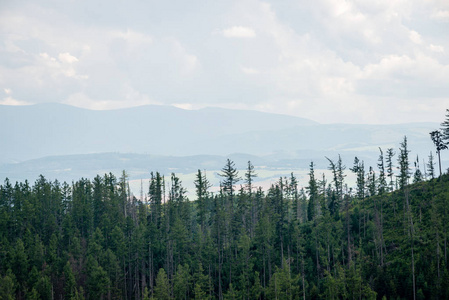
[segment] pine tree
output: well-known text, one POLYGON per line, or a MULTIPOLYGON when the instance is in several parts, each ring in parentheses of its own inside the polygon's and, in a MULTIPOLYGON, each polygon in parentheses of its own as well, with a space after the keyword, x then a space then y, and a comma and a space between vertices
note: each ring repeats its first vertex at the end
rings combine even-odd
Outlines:
POLYGON ((441 124, 441 132, 442 138, 445 142, 446 146, 447 145, 449 144, 449 109, 446 109, 446 113, 445 118, 446 118, 441 124))
POLYGON ((196 271, 193 277, 195 285, 194 290, 195 299, 203 300, 208 299, 207 294, 208 286, 209 282, 209 278, 208 276, 204 274, 204 270, 201 262, 200 262, 196 271))
POLYGON ((416 160, 414 163, 415 169, 413 183, 421 182, 423 179, 423 175, 420 169, 419 162, 418 154, 416 160))
POLYGON ((245 186, 248 194, 251 195, 252 195, 253 189, 253 184, 254 178, 258 177, 257 176, 257 174, 255 172, 254 167, 251 162, 252 161, 248 161, 247 169, 245 175, 245 186))
POLYGON ((14 252, 10 253, 12 257, 11 262, 12 269, 15 275, 15 276, 19 282, 24 282, 27 278, 28 274, 29 260, 25 251, 24 242, 20 239, 18 239, 14 248, 14 252))
POLYGON ((159 229, 161 225, 162 211, 162 199, 163 195, 162 191, 163 185, 163 178, 158 171, 155 176, 151 171, 151 176, 149 190, 149 195, 151 215, 151 219, 154 225, 159 229))
POLYGON ((386 160, 387 166, 387 177, 391 178, 390 179, 389 186, 389 190, 392 191, 394 190, 394 185, 393 178, 394 174, 393 169, 393 156, 395 155, 395 151, 394 153, 393 148, 388 148, 387 151, 387 156, 386 160))
POLYGON ((64 268, 65 285, 64 292, 65 290, 65 295, 67 299, 71 299, 75 296, 75 292, 76 284, 75 277, 72 271, 72 269, 69 261, 68 260, 64 268))
POLYGON ((293 219, 299 222, 301 218, 302 213, 301 210, 301 206, 300 197, 298 189, 298 182, 296 178, 293 174, 293 172, 292 171, 290 178, 290 183, 288 189, 290 198, 292 202, 292 205, 293 219))
POLYGON ((435 178, 434 158, 432 152, 430 152, 428 164, 427 162, 427 170, 428 174, 432 180, 433 179, 435 178))
POLYGON ((162 267, 158 272, 156 280, 156 285, 154 291, 154 298, 160 300, 167 300, 171 299, 170 294, 170 284, 166 273, 164 269, 162 267))
POLYGON ((8 300, 12 300, 15 299, 15 290, 16 292, 15 278, 14 273, 13 275, 11 271, 9 268, 6 275, 2 277, 0 275, 0 299, 8 300))
POLYGON ((175 275, 173 279, 173 294, 175 299, 188 299, 188 294, 191 282, 191 280, 190 269, 188 265, 178 265, 176 274, 175 275))
POLYGON ((398 174, 399 182, 399 186, 401 190, 405 188, 408 184, 408 181, 410 177, 409 161, 408 156, 409 152, 407 142, 407 137, 404 137, 403 142, 401 142, 400 147, 400 151, 398 159, 399 167, 399 176, 398 174))
MULTIPOLYGON (((229 159, 228 158, 225 166, 224 166, 219 174, 223 178, 220 183, 225 202, 225 225, 229 242, 233 241, 238 231, 234 209, 235 207, 235 188, 236 183, 240 180, 237 169, 235 167, 234 162, 229 159)), ((231 271, 230 274, 231 277, 231 271)))
POLYGON ((354 173, 355 173, 357 177, 356 182, 356 195, 359 200, 363 200, 365 197, 365 175, 364 162, 359 160, 356 156, 355 158, 353 167, 350 170, 354 173))
POLYGON ((238 172, 233 161, 229 159, 227 159, 227 161, 225 165, 222 169, 220 174, 219 174, 223 179, 221 182, 221 184, 223 191, 226 195, 228 195, 230 201, 233 202, 233 200, 235 192, 235 187, 236 183, 241 179, 238 176, 238 172))
POLYGON ((330 159, 326 157, 327 160, 329 161, 330 165, 328 169, 332 171, 333 177, 333 181, 335 189, 335 191, 338 202, 342 201, 343 194, 344 178, 346 175, 343 173, 346 167, 342 164, 342 160, 340 154, 337 163, 335 163, 330 159))
POLYGON ((208 201, 209 200, 208 193, 208 189, 212 186, 207 179, 205 174, 203 174, 199 168, 194 182, 196 190, 197 201, 198 217, 198 222, 200 223, 202 231, 204 232, 205 227, 207 219, 208 201))
POLYGON ((256 224, 257 216, 256 218, 257 212, 256 204, 255 202, 255 198, 253 192, 254 187, 253 186, 253 182, 257 175, 255 172, 254 167, 250 161, 248 161, 247 169, 245 175, 245 186, 248 198, 249 205, 250 223, 249 230, 250 228, 250 235, 253 237, 256 224))
POLYGON ((316 180, 314 174, 314 166, 313 162, 310 163, 309 180, 309 184, 307 188, 309 196, 309 200, 307 212, 307 217, 309 221, 314 220, 316 216, 316 207, 318 199, 318 189, 316 180))
POLYGON ((379 170, 378 189, 378 193, 379 195, 383 195, 385 192, 387 188, 386 176, 385 171, 384 158, 382 149, 379 147, 380 154, 378 159, 378 163, 377 165, 379 170))
MULTIPOLYGON (((443 139, 444 140, 448 140, 449 142, 449 134, 448 136, 449 130, 449 118, 447 121, 446 119, 447 124, 447 128, 443 129, 445 130, 443 134, 439 131, 437 130, 430 132, 430 135, 433 142, 436 148, 438 156, 439 164, 440 176, 442 175, 441 162, 441 158, 440 151, 443 150, 448 149, 448 142, 444 143, 443 139)), ((448 111, 448 117, 449 115, 449 109, 448 111)))
POLYGON ((403 141, 400 145, 400 154, 398 159, 399 167, 399 185, 401 190, 404 191, 404 196, 405 200, 404 203, 405 207, 404 212, 407 216, 408 229, 410 240, 411 245, 412 267, 411 265, 412 271, 413 295, 414 300, 416 296, 415 264, 414 259, 414 228, 413 217, 410 205, 409 198, 409 191, 408 182, 410 175, 408 155, 410 151, 408 150, 407 139, 405 136, 403 141))
POLYGON ((370 166, 368 174, 368 179, 367 177, 368 182, 367 184, 369 195, 369 196, 373 196, 376 195, 376 189, 377 191, 376 184, 376 180, 375 173, 372 167, 370 166))
POLYGON ((97 260, 93 256, 89 255, 87 259, 87 277, 88 275, 87 281, 89 296, 89 298, 95 299, 99 299, 105 296, 108 292, 110 285, 110 280, 105 270, 99 265, 97 260))

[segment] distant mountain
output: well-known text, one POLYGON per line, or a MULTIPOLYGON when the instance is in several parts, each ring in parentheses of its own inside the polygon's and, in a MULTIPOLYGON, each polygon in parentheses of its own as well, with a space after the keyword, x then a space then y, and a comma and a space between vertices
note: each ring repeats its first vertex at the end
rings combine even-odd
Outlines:
POLYGON ((307 168, 312 159, 318 168, 326 169, 328 164, 326 157, 337 160, 339 153, 348 167, 352 165, 355 155, 367 165, 376 166, 380 147, 384 150, 391 148, 397 149, 404 136, 408 137, 411 167, 418 154, 422 163, 434 149, 428 133, 440 126, 436 123, 419 123, 388 125, 321 124, 309 120, 290 116, 250 111, 209 108, 197 110, 185 110, 168 106, 145 106, 118 110, 98 111, 82 109, 60 104, 41 104, 30 106, 0 106, 0 178, 33 179, 40 174, 68 180, 91 176, 111 171, 117 173, 124 169, 131 173, 134 178, 148 177, 148 171, 192 173, 198 169, 219 170, 223 165, 226 157, 232 157, 241 169, 249 159, 256 165, 272 169, 307 168))
POLYGON ((125 109, 101 111, 83 109, 54 103, 28 106, 8 106, 0 105, 0 139, 2 143, 0 150, 0 163, 28 160, 45 156, 109 152, 129 152, 167 155, 228 154, 228 148, 234 148, 234 152, 239 152, 240 145, 236 144, 223 149, 221 144, 210 145, 222 137, 227 137, 255 131, 281 130, 297 126, 304 127, 318 125, 314 121, 290 116, 250 111, 209 108, 197 110, 185 110, 169 106, 144 106, 125 109))

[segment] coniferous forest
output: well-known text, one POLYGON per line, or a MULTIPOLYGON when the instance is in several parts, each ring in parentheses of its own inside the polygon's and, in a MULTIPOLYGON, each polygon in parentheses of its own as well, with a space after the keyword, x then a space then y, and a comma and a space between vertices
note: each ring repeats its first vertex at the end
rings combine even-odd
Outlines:
MULTIPOLYGON (((111 173, 70 183, 46 180, 42 175, 32 185, 28 182, 12 183, 7 178, 0 187, 0 299, 331 299, 449 299, 448 227, 449 203, 449 174, 440 174, 439 161, 431 154, 425 168, 410 157, 406 137, 397 149, 380 149, 377 167, 366 166, 357 157, 350 166, 345 166, 340 157, 336 160, 328 159, 331 178, 315 174, 315 165, 311 162, 307 187, 300 188, 294 174, 281 178, 266 191, 255 185, 257 171, 249 161, 245 172, 238 172, 233 162, 228 159, 220 173, 222 177, 219 193, 212 193, 204 172, 198 170, 195 182, 195 201, 189 201, 179 178, 174 173, 167 177, 157 172, 151 174, 148 197, 135 197, 129 190, 126 171, 118 178, 111 173), (349 173, 355 173, 356 183, 351 188, 344 179, 349 173)), ((445 132, 436 131, 432 136, 439 155, 445 144, 441 138, 445 132)))

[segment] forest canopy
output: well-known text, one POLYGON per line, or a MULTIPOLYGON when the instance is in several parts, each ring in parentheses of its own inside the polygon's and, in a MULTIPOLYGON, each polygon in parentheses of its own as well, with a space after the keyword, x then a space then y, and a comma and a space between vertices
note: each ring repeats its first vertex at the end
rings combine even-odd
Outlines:
MULTIPOLYGON (((118 178, 110 173, 90 179, 83 178, 70 184, 50 181, 41 176, 32 185, 28 181, 11 183, 7 178, 0 187, 0 299, 316 299, 320 298, 339 299, 380 299, 384 297, 398 299, 449 298, 449 271, 447 258, 449 175, 437 173, 432 153, 422 171, 418 159, 411 163, 406 137, 397 149, 379 150, 378 166, 368 167, 356 157, 351 167, 346 167, 340 157, 336 160, 328 159, 331 178, 317 177, 311 161, 307 186, 301 189, 294 174, 281 178, 265 191, 255 185, 258 170, 249 161, 245 172, 238 172, 233 162, 228 159, 220 173, 222 178, 219 192, 210 193, 210 184, 204 172, 198 170, 195 181, 196 201, 189 201, 181 181, 174 173, 167 177, 157 172, 151 174, 148 197, 137 197, 130 193, 126 171, 118 178), (344 181, 349 172, 356 174, 356 184, 352 188, 344 181)), ((442 138, 432 137, 439 153, 446 133, 438 131, 442 138)))

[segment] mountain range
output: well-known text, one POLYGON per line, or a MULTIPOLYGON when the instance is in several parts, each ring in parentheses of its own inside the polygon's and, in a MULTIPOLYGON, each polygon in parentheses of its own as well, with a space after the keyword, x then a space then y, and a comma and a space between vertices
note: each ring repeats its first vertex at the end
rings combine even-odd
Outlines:
POLYGON ((10 177, 22 179, 39 174, 56 174, 63 171, 68 177, 84 176, 118 169, 135 170, 135 175, 155 169, 188 172, 201 168, 216 170, 224 164, 224 158, 232 156, 242 163, 250 159, 260 166, 272 168, 307 168, 312 159, 326 169, 327 157, 334 159, 341 155, 347 165, 351 165, 355 155, 369 164, 375 166, 381 147, 384 151, 388 148, 398 149, 400 141, 407 135, 412 162, 418 156, 425 159, 434 148, 428 133, 439 127, 439 123, 417 123, 386 125, 322 124, 303 118, 262 112, 216 108, 207 108, 196 110, 186 110, 170 106, 151 105, 124 109, 100 111, 84 109, 61 104, 49 103, 26 106, 10 106, 0 105, 0 177, 10 177))

